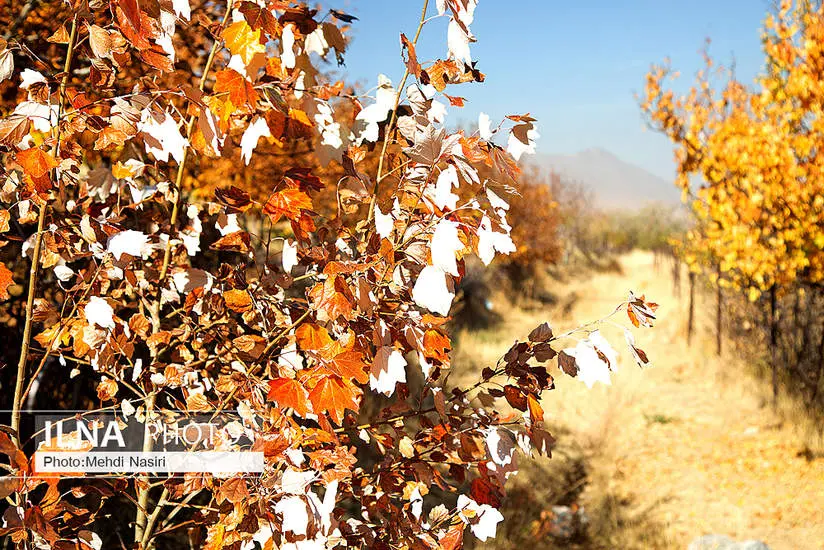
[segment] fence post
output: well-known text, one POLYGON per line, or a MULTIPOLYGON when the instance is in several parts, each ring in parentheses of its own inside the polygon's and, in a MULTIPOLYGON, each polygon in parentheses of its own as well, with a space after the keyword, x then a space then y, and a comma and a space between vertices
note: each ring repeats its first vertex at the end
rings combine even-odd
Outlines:
POLYGON ((777 311, 777 305, 776 288, 774 284, 770 291, 770 348, 772 376, 773 404, 773 408, 777 409, 778 392, 777 335, 778 330, 777 311))
POLYGON ((687 339, 687 344, 691 343, 694 325, 694 315, 695 293, 695 273, 690 269, 689 276, 689 307, 688 316, 687 339))
POLYGON ((717 267, 717 275, 716 284, 717 288, 716 321, 716 355, 720 356, 722 352, 722 305, 723 301, 722 290, 720 283, 721 272, 719 263, 717 267))

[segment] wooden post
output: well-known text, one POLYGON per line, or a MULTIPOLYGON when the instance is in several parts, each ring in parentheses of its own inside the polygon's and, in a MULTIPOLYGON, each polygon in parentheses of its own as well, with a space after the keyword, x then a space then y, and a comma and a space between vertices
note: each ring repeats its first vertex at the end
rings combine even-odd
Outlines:
POLYGON ((694 325, 695 293, 695 273, 690 269, 689 276, 689 307, 688 316, 687 339, 687 343, 690 344, 692 337, 694 325))
POLYGON ((716 355, 720 356, 722 352, 722 306, 723 302, 722 289, 720 283, 720 278, 721 274, 720 263, 717 267, 717 277, 716 281, 717 291, 716 324, 716 355))

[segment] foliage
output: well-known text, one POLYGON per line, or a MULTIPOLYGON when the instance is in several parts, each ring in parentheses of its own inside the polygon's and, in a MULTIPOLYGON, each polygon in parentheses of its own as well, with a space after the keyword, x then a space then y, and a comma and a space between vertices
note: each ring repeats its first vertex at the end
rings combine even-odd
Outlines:
MULTIPOLYGON (((400 35, 406 72, 397 87, 380 75, 374 97, 354 96, 316 68, 327 59, 342 60, 351 15, 277 1, 190 4, 187 0, 64 4, 10 3, 16 35, 0 46, 5 117, 0 122, 3 169, 0 217, 6 257, 30 260, 26 275, 0 264, 0 295, 13 283, 26 286, 11 424, 0 435, 11 473, 0 486, 13 503, 0 530, 21 548, 117 547, 117 534, 96 527, 112 512, 109 502, 128 503, 134 511, 134 548, 164 547, 177 530, 194 528, 204 549, 274 547, 460 548, 466 527, 481 540, 494 536, 506 479, 516 471, 515 452, 548 454, 553 440, 544 427, 540 398, 554 383, 545 364, 557 356, 564 372, 590 384, 607 379, 616 354, 591 323, 559 336, 545 322, 466 387, 448 387, 451 341, 444 327, 469 254, 488 265, 496 255, 516 252, 507 221, 509 185, 478 177, 482 165, 505 181, 518 175, 517 158, 534 150, 535 120, 527 115, 512 115, 492 130, 488 120, 473 134, 444 129, 442 110, 463 100, 445 93, 460 84, 485 80, 469 53, 475 0, 438 1, 435 15, 449 19, 448 58, 422 63, 414 50, 429 13, 426 2, 413 40, 400 35), (96 380, 96 406, 146 419, 158 410, 237 410, 254 429, 255 446, 266 454, 266 470, 259 476, 188 474, 151 483, 148 477, 102 483, 89 478, 44 478, 32 470, 19 412, 48 367, 60 381, 85 371, 96 380), (291 162, 252 176, 268 183, 266 194, 230 184, 231 167, 245 166, 264 150, 291 162), (414 393, 407 383, 407 357, 416 357, 426 382, 414 393), (384 395, 381 411, 360 410, 367 395, 384 395), (364 148, 379 150, 376 167, 364 162, 364 148), (290 164, 298 149, 312 157, 306 163, 290 164), (341 175, 334 179, 319 168, 330 162, 341 175), (575 337, 577 346, 556 352, 564 340, 575 337)), ((631 294, 613 313, 625 312, 634 326, 651 326, 656 306, 631 294)), ((627 329, 628 350, 641 366, 648 361, 627 329)))
POLYGON ((641 105, 655 128, 665 133, 675 145, 679 187, 691 198, 692 208, 699 222, 698 229, 689 233, 685 254, 690 262, 720 263, 720 270, 733 286, 745 289, 753 300, 770 287, 784 288, 798 281, 818 284, 824 277, 824 182, 821 176, 821 144, 824 137, 820 67, 824 59, 824 8, 820 2, 782 0, 776 13, 767 15, 763 36, 765 69, 752 86, 745 86, 730 70, 727 83, 719 90, 712 83, 713 61, 705 55, 706 66, 688 95, 675 100, 673 92, 663 86, 670 69, 656 66, 647 78, 646 96, 641 105), (702 177, 696 188, 691 187, 691 176, 702 177))

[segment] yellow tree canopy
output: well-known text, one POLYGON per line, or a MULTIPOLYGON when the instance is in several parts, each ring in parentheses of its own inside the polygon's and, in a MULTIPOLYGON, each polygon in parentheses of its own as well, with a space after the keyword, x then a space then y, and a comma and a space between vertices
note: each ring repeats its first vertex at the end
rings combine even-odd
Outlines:
POLYGON ((665 84, 673 74, 668 66, 657 66, 647 75, 646 90, 641 106, 654 128, 666 134, 674 142, 679 186, 690 201, 699 226, 689 234, 683 248, 687 260, 711 257, 724 275, 735 286, 746 289, 752 299, 773 285, 784 286, 797 282, 817 283, 824 279, 824 121, 824 6, 819 2, 785 2, 765 19, 763 34, 765 65, 763 73, 749 86, 737 80, 732 70, 722 87, 712 86, 713 61, 705 55, 705 69, 698 74, 696 83, 687 95, 679 98, 665 84), (690 185, 697 175, 702 180, 699 185, 690 185))

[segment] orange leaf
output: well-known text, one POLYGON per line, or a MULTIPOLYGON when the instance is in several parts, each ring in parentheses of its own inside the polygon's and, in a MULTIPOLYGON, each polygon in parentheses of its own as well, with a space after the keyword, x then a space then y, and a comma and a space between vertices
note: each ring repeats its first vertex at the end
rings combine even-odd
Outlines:
POLYGON ((333 342, 326 329, 317 325, 309 323, 304 323, 297 329, 295 334, 296 338, 296 342, 299 348, 306 351, 319 351, 334 343, 333 342))
POLYGON ((218 93, 228 93, 231 104, 238 107, 245 106, 254 106, 258 99, 258 95, 252 84, 243 75, 232 69, 226 69, 217 73, 214 87, 214 91, 218 93))
POLYGON ((5 300, 9 298, 8 287, 13 284, 12 273, 3 263, 0 263, 0 300, 5 300))
POLYGON ((348 318, 353 313, 353 304, 354 298, 348 285, 342 277, 336 276, 330 276, 322 283, 318 283, 309 291, 309 295, 312 300, 314 306, 318 312, 318 320, 322 321, 331 320, 335 320, 341 316, 348 318))
POLYGON ((279 378, 269 381, 269 391, 266 399, 275 401, 281 407, 287 407, 291 408, 300 416, 305 417, 309 410, 309 404, 306 391, 302 385, 296 379, 283 378, 279 378))
POLYGON ((361 394, 359 389, 346 383, 339 377, 332 375, 321 378, 310 393, 309 398, 312 403, 314 412, 318 414, 328 412, 333 422, 340 425, 346 408, 357 412, 359 406, 356 394, 361 394))
POLYGON ((17 153, 15 159, 21 166, 27 175, 34 179, 38 179, 48 174, 49 171, 58 166, 58 163, 51 154, 37 147, 34 147, 17 153))
POLYGON ((359 383, 364 384, 369 381, 369 373, 365 370, 367 366, 364 361, 362 353, 355 351, 345 351, 335 356, 333 360, 327 364, 330 369, 344 379, 353 379, 358 381, 359 383))
POLYGON ((272 223, 276 223, 283 216, 290 220, 298 220, 302 210, 311 210, 313 205, 309 196, 298 189, 284 189, 273 194, 264 206, 264 212, 270 216, 272 223))

